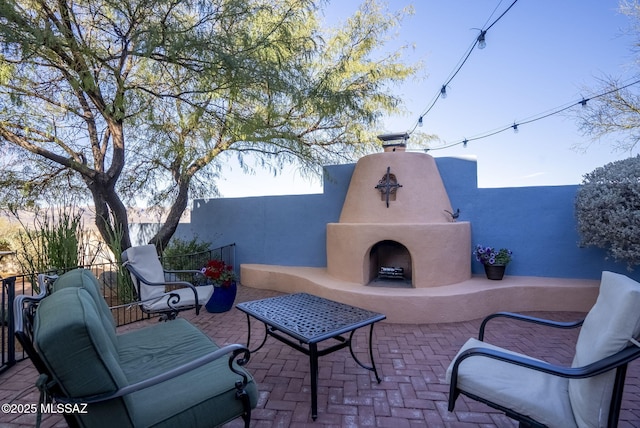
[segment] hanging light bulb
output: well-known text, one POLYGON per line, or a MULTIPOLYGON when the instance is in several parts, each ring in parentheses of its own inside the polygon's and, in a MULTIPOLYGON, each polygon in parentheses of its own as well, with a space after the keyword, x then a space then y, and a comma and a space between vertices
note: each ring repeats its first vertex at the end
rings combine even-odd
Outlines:
POLYGON ((443 99, 447 97, 446 85, 443 85, 441 89, 440 94, 441 98, 443 98, 443 99))
POLYGON ((519 132, 518 125, 519 124, 514 123, 512 126, 512 127, 514 131, 514 133, 518 133, 519 132))
POLYGON ((588 99, 582 98, 582 101, 581 99, 580 103, 582 107, 586 107, 587 103, 590 100, 588 99))
POLYGON ((418 126, 421 127, 423 126, 423 116, 420 116, 418 122, 418 126))
POLYGON ((465 139, 463 141, 463 147, 465 148, 467 147, 468 141, 469 140, 465 139))
POLYGON ((482 30, 480 34, 477 39, 479 49, 484 49, 486 46, 486 39, 485 41, 486 30, 482 30))

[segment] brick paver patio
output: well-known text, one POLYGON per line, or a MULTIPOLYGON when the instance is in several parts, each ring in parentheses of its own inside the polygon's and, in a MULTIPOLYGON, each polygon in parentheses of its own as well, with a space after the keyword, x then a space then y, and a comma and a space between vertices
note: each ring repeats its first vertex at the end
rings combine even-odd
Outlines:
MULTIPOLYGON (((314 423, 310 416, 310 383, 308 357, 270 338, 264 348, 252 356, 248 367, 257 380, 260 391, 259 403, 252 416, 252 427, 293 427, 312 426, 357 427, 515 427, 514 421, 488 407, 462 397, 458 401, 455 412, 447 412, 448 387, 443 380, 445 370, 454 355, 467 338, 477 335, 480 319, 468 322, 418 325, 379 323, 374 327, 375 356, 382 383, 376 383, 373 374, 359 367, 353 360, 346 349, 321 358, 319 371, 318 418, 314 423)), ((495 320, 488 328, 487 341, 555 363, 569 365, 573 354, 572 348, 577 332, 552 330, 495 320)), ((245 315, 234 309, 224 314, 201 313, 197 318, 191 314, 185 315, 219 344, 246 343, 247 327, 245 315)), ((29 361, 23 361, 0 376, 0 403, 38 403, 38 393, 34 386, 36 372, 29 361)), ((621 427, 640 427, 640 361, 630 364, 620 422, 621 427)), ((34 426, 35 415, 0 414, 0 427, 34 426)), ((280 294, 275 292, 239 287, 238 301, 251 300, 280 294)), ((355 335, 359 359, 368 362, 366 329, 355 335)), ((534 313, 534 315, 561 320, 579 319, 584 313, 534 313)), ((42 427, 67 426, 60 415, 44 415, 42 427)), ((252 336, 253 347, 262 339, 263 327, 254 322, 252 336)), ((125 329, 138 328, 151 320, 120 328, 125 329)), ((227 427, 241 427, 241 419, 227 424, 227 427)))

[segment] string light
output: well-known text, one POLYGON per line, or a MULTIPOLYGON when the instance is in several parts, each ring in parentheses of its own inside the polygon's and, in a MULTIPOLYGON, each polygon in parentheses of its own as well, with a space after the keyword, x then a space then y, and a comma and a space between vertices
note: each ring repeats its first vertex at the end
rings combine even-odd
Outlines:
POLYGON ((440 147, 430 148, 430 150, 439 150, 449 148, 461 144, 466 148, 470 141, 475 141, 491 137, 511 129, 515 132, 519 132, 519 126, 528 124, 542 120, 561 113, 579 105, 586 107, 587 102, 593 99, 600 98, 638 84, 640 83, 640 79, 638 79, 626 84, 593 96, 589 98, 583 98, 579 101, 571 103, 531 117, 530 119, 523 120, 501 128, 483 133, 471 138, 465 138, 460 141, 440 147))
POLYGON ((481 32, 477 39, 479 49, 484 49, 486 46, 486 38, 485 40, 486 31, 481 31, 481 32))
MULTIPOLYGON (((426 109, 421 115, 409 133, 412 134, 419 125, 420 127, 422 118, 428 114, 440 98, 447 98, 446 88, 455 77, 465 64, 476 46, 480 49, 486 48, 486 33, 516 4, 518 0, 514 0, 499 17, 494 20, 491 24, 484 29, 480 29, 480 34, 476 37, 459 62, 457 66, 442 86, 439 93, 435 96, 426 109)), ((496 12, 494 10, 491 15, 496 12)))

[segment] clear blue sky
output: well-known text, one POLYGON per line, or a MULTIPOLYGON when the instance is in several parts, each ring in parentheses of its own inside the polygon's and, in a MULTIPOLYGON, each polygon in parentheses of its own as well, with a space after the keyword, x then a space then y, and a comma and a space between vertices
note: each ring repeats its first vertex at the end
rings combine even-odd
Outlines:
MULTIPOLYGON (((522 121, 593 94, 599 78, 613 76, 628 80, 638 68, 634 64, 633 45, 635 38, 629 31, 631 20, 618 12, 618 0, 519 0, 504 17, 487 32, 485 49, 475 49, 464 66, 447 87, 448 97, 439 100, 423 121, 421 131, 437 135, 444 144, 450 144, 522 121)), ((574 119, 566 113, 519 127, 518 134, 509 130, 492 137, 449 148, 428 152, 435 157, 477 157, 479 186, 484 187, 501 187, 579 184, 584 174, 609 162, 628 157, 629 153, 612 152, 606 140, 579 151, 573 147, 589 142, 589 138, 580 134, 574 119)), ((405 100, 406 116, 385 118, 387 132, 403 132, 411 129, 448 79, 479 32, 501 14, 514 0, 388 0, 388 10, 397 10, 413 4, 415 13, 405 19, 394 41, 385 49, 389 50, 401 45, 411 45, 404 58, 409 62, 421 62, 423 67, 417 78, 393 90, 405 100)), ((261 172, 253 176, 244 176, 236 166, 219 184, 225 197, 321 192, 320 181, 302 178, 293 170, 288 170, 276 178, 261 172)), ((326 11, 326 22, 342 21, 358 7, 359 0, 331 0, 326 11)))

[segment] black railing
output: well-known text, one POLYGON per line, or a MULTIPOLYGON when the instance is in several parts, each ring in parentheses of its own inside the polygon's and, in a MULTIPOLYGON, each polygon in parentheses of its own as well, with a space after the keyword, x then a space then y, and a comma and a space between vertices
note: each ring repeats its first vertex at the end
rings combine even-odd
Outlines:
POLYGON ((162 265, 167 270, 198 270, 205 266, 207 261, 214 259, 222 260, 228 265, 233 266, 236 270, 235 257, 235 244, 231 244, 226 246, 201 252, 176 256, 166 257, 162 257, 162 265))
MULTIPOLYGON (((90 270, 98 279, 103 296, 111 310, 117 327, 150 318, 143 313, 135 302, 135 295, 128 272, 120 265, 116 263, 105 263, 82 266, 78 267, 90 270)), ((0 321, 2 325, 0 336, 2 340, 1 345, 0 373, 26 357, 14 336, 13 313, 13 303, 15 296, 20 294, 33 295, 38 294, 37 273, 14 276, 2 279, 2 290, 0 298, 0 321)), ((168 270, 200 270, 209 259, 219 259, 232 266, 236 269, 235 260, 235 243, 226 246, 202 252, 170 257, 162 259, 163 267, 168 270)), ((42 272, 53 275, 59 275, 73 268, 42 272)))

